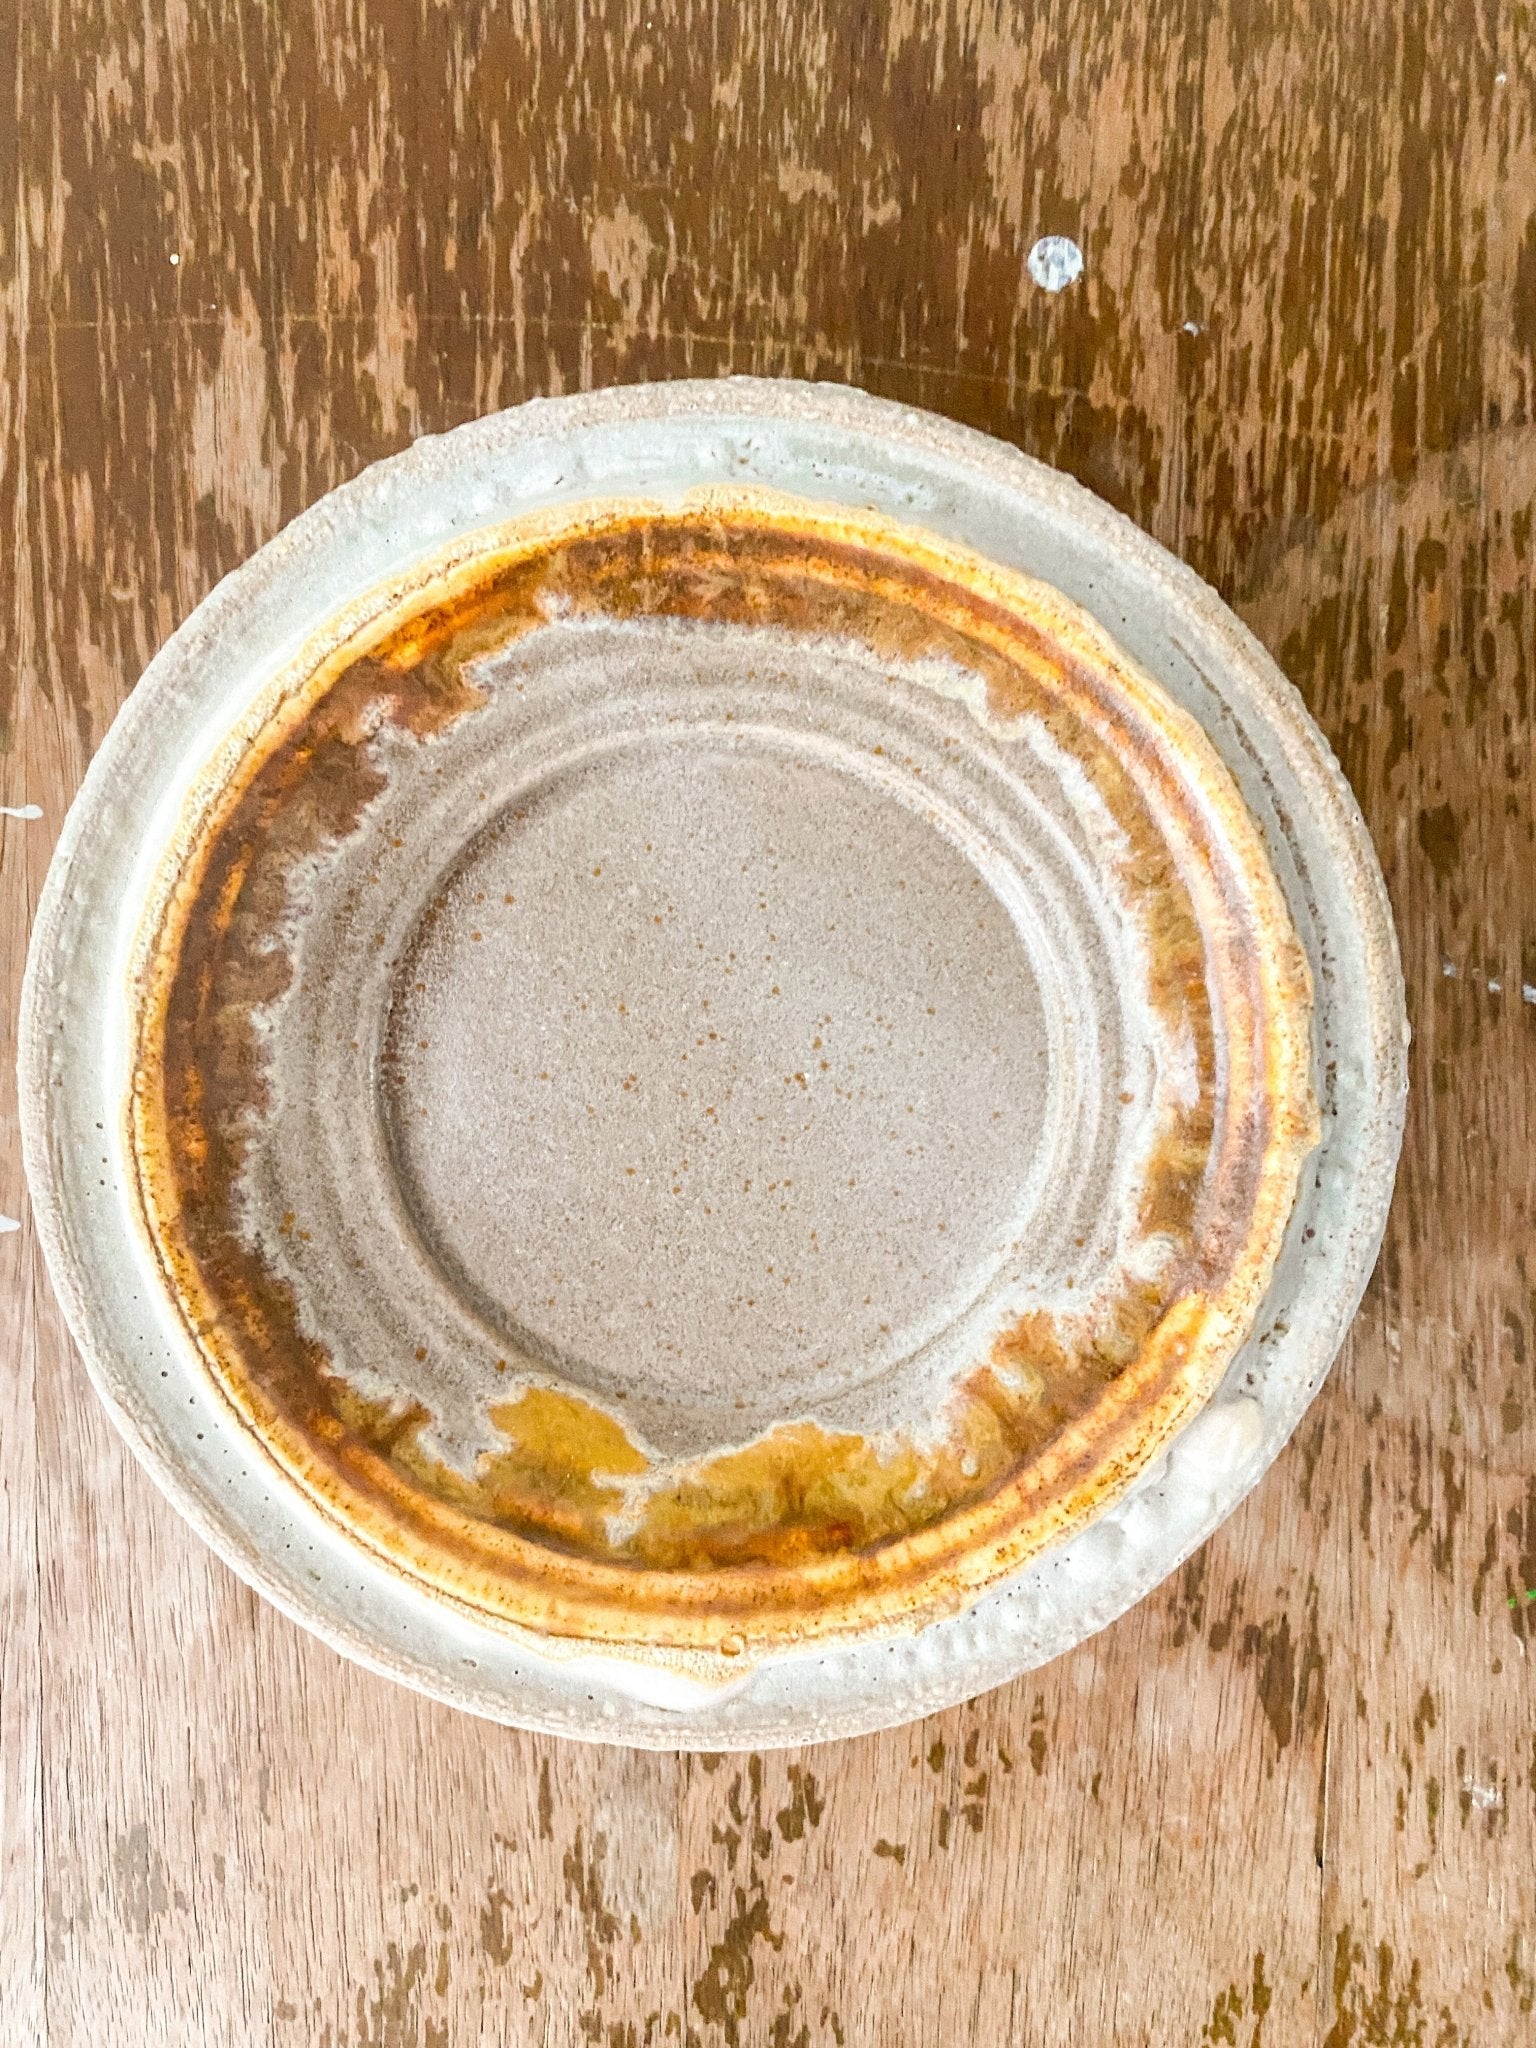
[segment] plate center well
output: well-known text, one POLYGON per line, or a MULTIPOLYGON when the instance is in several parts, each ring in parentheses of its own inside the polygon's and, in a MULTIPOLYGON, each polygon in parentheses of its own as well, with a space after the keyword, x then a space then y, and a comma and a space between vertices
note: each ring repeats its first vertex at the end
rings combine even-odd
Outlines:
POLYGON ((982 1293, 1020 1237, 1029 1169, 1046 1134, 1048 1043, 1039 990, 1010 914, 965 853, 887 786, 785 735, 653 734, 553 775, 484 829, 442 883, 403 957, 393 996, 381 1087, 395 1173, 419 1233, 459 1294, 516 1349, 603 1400, 626 1402, 643 1435, 664 1451, 734 1440, 886 1375, 933 1344, 982 1293))

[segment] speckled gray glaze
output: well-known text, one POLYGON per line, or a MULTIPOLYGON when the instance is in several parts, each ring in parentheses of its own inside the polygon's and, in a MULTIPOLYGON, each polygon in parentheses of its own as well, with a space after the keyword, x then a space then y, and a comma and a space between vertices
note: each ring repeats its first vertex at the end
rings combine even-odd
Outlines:
MULTIPOLYGON (((891 1724, 954 1702, 1053 1657, 1114 1617, 1177 1565, 1253 1485, 1289 1435, 1340 1344, 1380 1242, 1401 1132, 1406 1030, 1396 948, 1380 877, 1352 797, 1294 691, 1211 591, 1130 525, 1067 479, 981 436, 837 387, 734 380, 637 388, 533 404, 419 444, 323 500, 215 591, 160 653, 114 726, 68 819, 37 918, 23 999, 21 1085, 27 1171, 50 1270, 95 1382, 130 1441, 170 1496, 223 1556, 286 1611, 362 1662, 467 1709, 520 1724, 644 1746, 719 1749, 816 1740, 891 1724), (656 499, 712 483, 760 485, 906 520, 1043 580, 1082 606, 1202 725, 1232 772, 1260 828, 1313 971, 1316 1086, 1324 1124, 1258 1324, 1218 1393, 1128 1496, 969 1610, 905 1638, 804 1649, 716 1690, 613 1657, 563 1654, 478 1618, 392 1571, 307 1504, 232 1420, 166 1306, 131 1208, 115 1140, 127 1078, 126 966, 142 906, 187 794, 245 708, 310 637, 358 597, 465 534, 545 506, 632 491, 656 499)), ((959 1061, 936 1062, 917 1023, 880 1063, 862 1128, 805 1151, 805 1232, 824 1228, 847 1145, 869 1157, 920 1069, 964 1139, 952 1162, 930 1161, 922 1205, 858 1211, 862 1257, 913 1261, 909 1327, 845 1332, 837 1285, 820 1291, 809 1261, 792 1320, 753 1301, 743 1327, 806 1388, 773 1397, 857 1417, 862 1383, 826 1369, 837 1332, 845 1360, 925 1356, 922 1317, 942 1305, 933 1340, 993 1284, 1051 1167, 991 1104, 1020 1102, 1057 1075, 1038 966, 982 934, 993 987, 972 972, 959 1061), (1021 1019, 1003 1072, 986 1070, 998 1034, 988 1002, 1021 1019), (945 1246, 938 1224, 966 1219, 945 1246)), ((545 907, 573 936, 564 956, 519 952, 512 881, 529 876, 530 847, 468 821, 440 917, 399 939, 413 965, 385 991, 402 1049, 377 1153, 435 1266, 448 1261, 486 1329, 501 1330, 555 1244, 568 1203, 549 1201, 509 1280, 504 1215, 463 1198, 478 1173, 514 1204, 528 1195, 482 1169, 534 1110, 548 1061, 530 1044, 487 1110, 461 1079, 485 1044, 454 1039, 514 977, 545 976, 544 1016, 584 1001, 578 963, 602 943, 601 883, 545 907), (502 898, 494 925, 474 906, 502 898)), ((782 838, 796 897, 835 923, 841 886, 785 825, 816 814, 822 777, 897 850, 872 871, 924 875, 908 901, 880 905, 881 941, 860 967, 882 1017, 881 972, 948 986, 941 936, 971 878, 964 852, 902 860, 901 835, 930 825, 872 797, 817 733, 817 752, 738 748, 706 776, 640 744, 546 801, 532 870, 559 892, 608 805, 615 834, 648 807, 669 820, 668 873, 687 877, 691 846, 740 843, 736 904, 699 864, 687 943, 708 961, 715 936, 751 921, 754 850, 782 838)), ((768 1035, 741 1081, 740 1131, 720 1144, 719 1233, 674 1245, 673 1331, 647 1318, 646 1440, 679 1452, 732 1438, 728 1363, 699 1351, 705 1305, 718 1306, 717 1246, 777 1242, 779 1203, 762 1212, 734 1186, 766 1073, 797 1094, 795 1048, 768 1035), (683 1351, 694 1361, 688 1389, 668 1376, 683 1351)), ((638 1002, 559 1046, 592 1064, 559 1094, 560 1115, 579 1115, 585 1084, 619 1070, 658 990, 670 1006, 695 970, 665 934, 630 965, 638 1002)), ((527 1344, 600 1373, 614 1301, 640 1285, 639 1269, 615 1288, 570 1287, 527 1344)), ((602 1159, 618 1175, 566 1237, 567 1265, 617 1263, 637 1195, 612 1144, 602 1159)), ((667 1195, 665 1127, 638 1114, 631 1143, 646 1205, 667 1195)), ((622 649, 555 646, 578 726, 583 674, 611 674, 622 649)), ((860 690, 844 661, 819 694, 852 731, 860 690)), ((1097 1004, 1125 1070, 1138 1062, 1135 1015, 1097 1004)), ((643 887, 645 850, 620 845, 608 886, 643 887)), ((349 1085, 333 1052, 302 1097, 349 1085)), ((1134 1114, 1103 1172, 1134 1154, 1134 1114)), ((292 1205, 276 1184, 255 1194, 274 1214, 292 1205)), ((269 1157, 302 1156, 302 1131, 269 1157)), ((577 1124, 557 1149, 579 1158, 577 1124)))
POLYGON ((286 923, 295 976, 263 1017, 269 1111, 250 1135, 243 1223, 352 1387, 392 1409, 425 1403, 427 1451, 468 1476, 499 1441, 488 1411, 530 1374, 605 1402, 652 1456, 651 1488, 674 1460, 744 1445, 786 1420, 867 1434, 932 1435, 951 1389, 1008 1323, 1034 1309, 1090 1317, 1127 1273, 1153 1279, 1161 1247, 1137 1237, 1145 1168, 1164 1102, 1193 1090, 1192 1053, 1156 1017, 1139 929, 1120 897, 1121 833, 1074 760, 1031 720, 990 731, 958 665, 892 659, 772 630, 649 621, 556 623, 473 665, 487 704, 428 746, 398 739, 366 826, 313 858, 286 923))

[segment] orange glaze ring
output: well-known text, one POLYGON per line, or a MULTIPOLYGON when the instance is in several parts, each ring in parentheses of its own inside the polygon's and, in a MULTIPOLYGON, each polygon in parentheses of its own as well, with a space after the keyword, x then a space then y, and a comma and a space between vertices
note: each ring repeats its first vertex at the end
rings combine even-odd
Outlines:
POLYGON ((1253 1325, 1318 1127, 1311 1083, 1308 970, 1258 833, 1206 736, 1087 619, 1052 591, 911 529, 758 491, 709 489, 667 508, 626 500, 559 509, 477 537, 358 606, 295 663, 209 771, 188 809, 139 943, 130 1142, 142 1221, 186 1327, 241 1423, 316 1504, 401 1572, 497 1621, 589 1644, 672 1652, 775 1653, 816 1638, 908 1629, 962 1606, 1123 1492, 1213 1390, 1253 1325), (1131 1270, 1103 1277, 1090 1314, 1034 1311, 993 1330, 926 1431, 846 1432, 791 1413, 750 1441, 670 1464, 634 1438, 610 1407, 517 1363, 487 1414, 498 1440, 467 1472, 433 1454, 427 1407, 350 1385, 285 1278, 241 1224, 240 1180, 269 1099, 256 1011, 283 998, 293 972, 282 945, 295 864, 359 831, 390 773, 379 734, 411 734, 425 760, 436 738, 481 709, 475 658, 570 618, 689 621, 850 641, 894 664, 944 663, 976 679, 988 722, 1002 737, 1031 720, 1078 763, 1125 839, 1117 884, 1144 951, 1148 1013, 1193 1048, 1194 1098, 1168 1104, 1146 1158, 1137 1231, 1163 1248, 1154 1280, 1131 1270))

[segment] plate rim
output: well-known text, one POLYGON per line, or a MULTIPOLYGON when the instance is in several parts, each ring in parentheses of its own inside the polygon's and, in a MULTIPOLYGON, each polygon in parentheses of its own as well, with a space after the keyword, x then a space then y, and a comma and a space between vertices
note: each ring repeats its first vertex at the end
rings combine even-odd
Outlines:
MULTIPOLYGON (((98 1395, 160 1488, 215 1552, 277 1607, 353 1659, 450 1704, 518 1725, 646 1747, 720 1749, 828 1739, 906 1721, 1026 1670, 1081 1640, 1142 1597, 1223 1521, 1277 1456, 1330 1368, 1376 1260, 1390 1202, 1405 1109, 1406 1010, 1398 948, 1384 881, 1361 813, 1326 740, 1279 667, 1211 587, 1132 522, 1062 472, 978 431, 838 383, 732 377, 629 386, 531 401, 420 440, 364 470, 310 506, 215 586, 154 656, 97 749, 62 828, 37 907, 22 985, 17 1057, 23 1157, 36 1227, 54 1289, 98 1395), (679 1711, 622 1700, 623 1726, 600 1673, 579 1674, 602 1660, 515 1648, 529 1665, 559 1670, 575 1700, 558 1714, 382 1644, 375 1626, 341 1616, 276 1564, 250 1530, 218 1512, 206 1478, 173 1453, 92 1273, 79 1161, 61 1146, 52 1044, 69 1011, 73 972, 50 974, 91 866, 90 829, 113 805, 112 785, 153 716, 169 717, 177 689, 256 596, 278 589, 295 568, 373 521, 402 483, 428 488, 508 450, 582 445, 608 429, 692 419, 745 428, 795 425, 926 456, 951 472, 982 471, 1005 497, 1020 493, 1067 530, 1087 534, 1128 567, 1168 619, 1192 621, 1218 657, 1214 690, 1234 677, 1313 803, 1309 821, 1335 860, 1370 972, 1350 997, 1363 1020, 1375 1084, 1355 1121, 1365 1129, 1345 1249, 1334 1257, 1325 1318, 1279 1425, 1271 1420, 1208 1494, 1207 1513, 1124 1536, 1086 1582, 1066 1589, 1073 1616, 1048 1642, 1016 1641, 1012 1653, 977 1655, 975 1610, 894 1644, 864 1642, 779 1660, 781 1678, 796 1663, 879 1659, 881 1649, 940 1652, 906 1657, 902 1684, 863 1684, 846 1700, 783 1706, 765 1721, 722 1715, 726 1701, 679 1711)), ((1059 1573, 1098 1520, 1021 1573, 1059 1573)), ((1162 1471, 1124 1497, 1129 1521, 1156 1491, 1162 1471)), ((588 481, 576 495, 620 495, 624 486, 588 481)), ((1115 623, 1082 606, 1123 647, 1115 623)), ((1155 667, 1130 648, 1132 659, 1168 686, 1155 667)), ((350 1548, 343 1531, 329 1530, 333 1549, 350 1548)), ((441 543, 421 538, 403 561, 441 543)), ((750 1692, 764 1665, 732 1693, 750 1692)), ((490 512, 459 530, 496 523, 490 512)))

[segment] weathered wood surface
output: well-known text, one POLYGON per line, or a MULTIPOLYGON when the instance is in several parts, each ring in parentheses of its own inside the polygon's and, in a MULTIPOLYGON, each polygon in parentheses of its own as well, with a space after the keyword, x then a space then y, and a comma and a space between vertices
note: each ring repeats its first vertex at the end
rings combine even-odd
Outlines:
POLYGON ((1421 0, 1232 7, 1146 0, 551 6, 368 0, 214 7, 8 0, 0 34, 14 105, 0 132, 0 801, 41 804, 41 821, 0 820, 1 1048, 8 1069, 23 938, 64 808, 115 707, 156 644, 220 575, 324 489, 413 436, 540 391, 736 368, 843 378, 974 422, 1078 473, 1214 580, 1278 655, 1332 738, 1369 816, 1400 919, 1416 1038, 1405 1166, 1382 1266, 1333 1380, 1257 1496, 1158 1596, 1057 1666, 920 1727, 830 1749, 717 1762, 583 1750, 474 1724, 350 1668, 257 1601, 181 1527, 111 1433, 73 1357, 26 1226, 9 1072, 1 1085, 0 1298, 7 1392, 0 1424, 0 2041, 19 2044, 605 2044, 1306 2043, 1509 2044, 1536 2038, 1536 1494, 1536 893, 1532 535, 1536 474, 1536 27, 1526 6, 1421 0), (1030 282, 1024 255, 1049 230, 1080 240, 1086 273, 1056 298, 1030 282))

